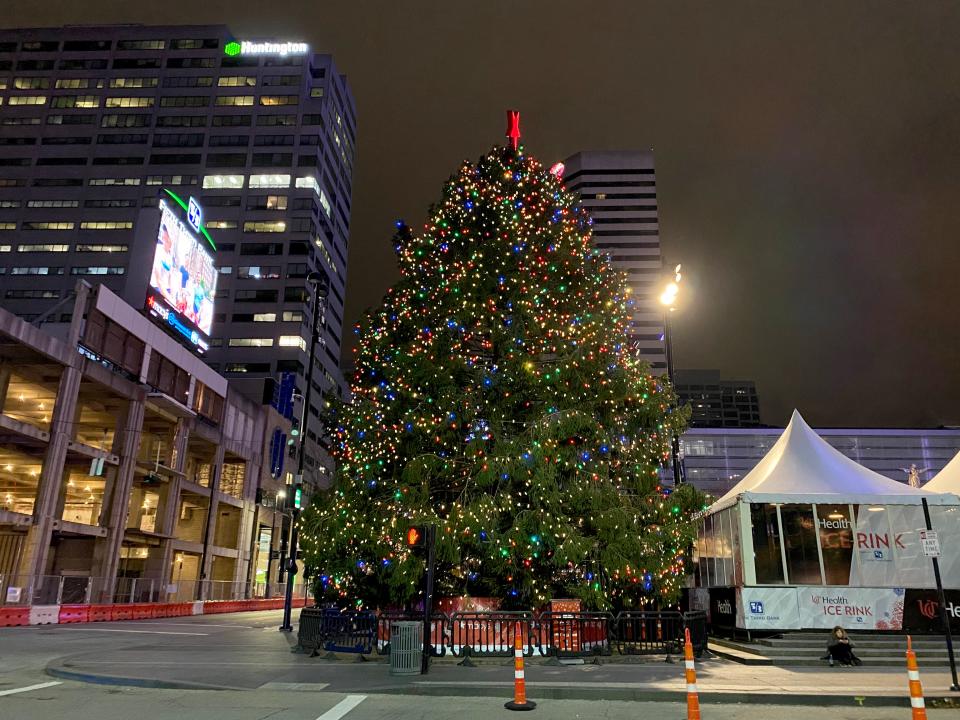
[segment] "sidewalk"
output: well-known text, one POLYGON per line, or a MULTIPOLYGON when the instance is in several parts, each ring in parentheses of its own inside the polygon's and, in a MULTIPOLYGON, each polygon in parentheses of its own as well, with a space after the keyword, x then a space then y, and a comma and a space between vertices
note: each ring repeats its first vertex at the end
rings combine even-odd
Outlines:
MULTIPOLYGON (((222 630, 217 636, 198 637, 187 627, 168 627, 154 635, 126 635, 127 643, 104 652, 90 646, 96 642, 95 628, 88 626, 61 627, 57 632, 91 632, 90 640, 71 645, 77 651, 48 663, 46 672, 56 677, 98 683, 173 688, 317 691, 445 696, 492 696, 510 698, 513 680, 512 660, 490 661, 472 668, 458 666, 448 658, 434 663, 428 676, 391 676, 387 662, 365 662, 348 655, 332 661, 291 652, 296 637, 276 632, 275 626, 222 630)), ((766 703, 825 706, 910 706, 906 671, 893 668, 829 668, 746 666, 718 658, 696 663, 702 703, 766 703)), ((652 662, 632 664, 560 665, 527 664, 527 691, 530 698, 631 700, 681 702, 686 695, 682 663, 652 662)), ((945 671, 920 669, 928 707, 960 707, 960 695, 949 692, 950 676, 945 671)), ((113 626, 128 633, 133 623, 113 626)), ((225 627, 197 624, 196 630, 225 627)), ((138 627, 163 627, 144 623, 138 627)))

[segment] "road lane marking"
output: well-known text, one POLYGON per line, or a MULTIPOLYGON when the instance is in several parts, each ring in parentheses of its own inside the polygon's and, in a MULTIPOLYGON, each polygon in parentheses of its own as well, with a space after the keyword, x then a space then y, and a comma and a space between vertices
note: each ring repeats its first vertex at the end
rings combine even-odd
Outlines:
POLYGON ((42 689, 55 686, 62 684, 62 681, 52 681, 19 688, 0 691, 0 696, 5 696, 42 689))
POLYGON ((176 626, 195 627, 210 628, 208 627, 223 628, 250 629, 259 629, 258 627, 252 626, 207 623, 203 622, 189 623, 146 622, 144 622, 143 625, 150 626, 176 626))
POLYGON ((362 702, 368 696, 362 695, 347 695, 346 698, 334 706, 317 718, 317 720, 339 720, 362 702))
POLYGON ((92 628, 79 627, 74 627, 73 629, 77 631, 127 633, 150 634, 175 635, 188 636, 206 636, 210 633, 183 632, 173 631, 128 630, 124 629, 92 628))

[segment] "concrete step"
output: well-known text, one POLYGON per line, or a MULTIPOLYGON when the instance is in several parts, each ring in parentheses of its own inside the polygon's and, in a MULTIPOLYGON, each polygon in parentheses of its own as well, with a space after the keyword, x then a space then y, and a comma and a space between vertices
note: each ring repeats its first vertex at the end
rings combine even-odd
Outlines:
MULTIPOLYGON (((764 643, 752 643, 716 638, 710 640, 709 649, 715 654, 735 662, 751 665, 808 666, 822 667, 828 664, 822 658, 826 653, 826 636, 823 644, 797 647, 787 644, 786 638, 771 645, 770 638, 764 643)), ((901 636, 890 636, 890 642, 876 643, 877 647, 862 647, 854 638, 855 654, 867 665, 875 667, 904 667, 905 638, 901 636)), ((931 667, 945 667, 950 664, 944 640, 928 636, 922 647, 915 646, 919 665, 931 667)))

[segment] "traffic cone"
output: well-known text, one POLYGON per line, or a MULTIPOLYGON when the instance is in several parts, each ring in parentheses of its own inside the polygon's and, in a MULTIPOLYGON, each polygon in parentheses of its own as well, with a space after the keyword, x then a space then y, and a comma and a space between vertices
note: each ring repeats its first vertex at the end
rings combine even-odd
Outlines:
POLYGON ((911 706, 912 710, 912 720, 927 720, 925 709, 925 705, 918 667, 915 654, 912 648, 912 638, 908 634, 907 639, 907 649, 906 654, 911 706))
POLYGON ((515 625, 515 685, 514 698, 512 701, 505 703, 505 708, 512 710, 520 711, 533 710, 536 706, 535 702, 527 700, 525 693, 524 664, 523 653, 523 644, 521 628, 521 624, 518 620, 515 625))
POLYGON ((662 622, 658 614, 656 625, 656 639, 661 642, 663 638, 662 626, 662 622))
POLYGON ((701 720, 697 685, 692 642, 691 641, 689 628, 685 628, 685 635, 684 653, 685 659, 685 670, 687 689, 687 720, 701 720))

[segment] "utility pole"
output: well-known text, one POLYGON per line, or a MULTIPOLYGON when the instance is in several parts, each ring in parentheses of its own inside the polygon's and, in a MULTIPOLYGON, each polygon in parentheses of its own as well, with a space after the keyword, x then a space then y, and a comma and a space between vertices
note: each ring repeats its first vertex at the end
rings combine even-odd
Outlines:
POLYGON ((328 290, 326 279, 321 273, 315 271, 308 274, 307 281, 314 287, 314 297, 311 338, 308 356, 308 365, 304 395, 303 427, 300 428, 300 447, 297 471, 293 490, 292 527, 290 538, 289 560, 282 623, 279 630, 285 632, 292 632, 291 620, 293 591, 297 572, 298 536, 297 520, 299 516, 303 487, 303 477, 305 458, 306 425, 309 417, 309 410, 317 345, 320 338, 320 325, 328 290))

